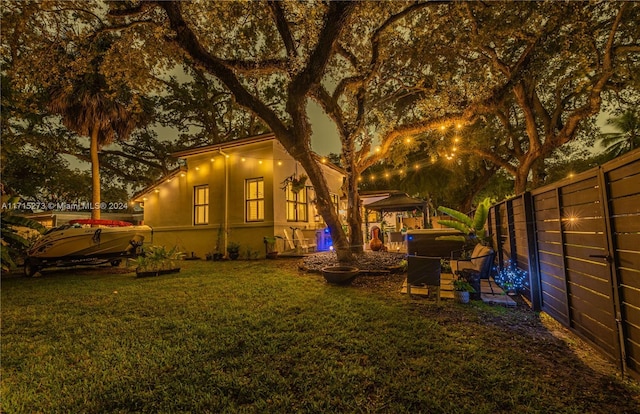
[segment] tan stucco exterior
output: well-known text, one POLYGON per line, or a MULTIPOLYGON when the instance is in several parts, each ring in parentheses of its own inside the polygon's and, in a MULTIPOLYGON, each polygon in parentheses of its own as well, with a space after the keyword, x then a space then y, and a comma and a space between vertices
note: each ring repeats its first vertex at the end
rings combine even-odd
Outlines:
MULTIPOLYGON (((245 255, 248 249, 263 258, 265 254, 263 236, 283 236, 283 230, 292 227, 302 228, 306 238, 316 238, 316 230, 325 228, 311 201, 308 206, 308 220, 304 222, 287 221, 285 192, 281 182, 296 172, 298 177, 305 172, 272 135, 267 135, 233 141, 229 143, 181 152, 175 155, 186 161, 186 166, 136 196, 135 201, 141 202, 144 207, 144 223, 154 229, 153 244, 170 247, 176 245, 187 254, 202 257, 215 250, 219 232, 224 239, 225 222, 227 230, 227 242, 238 242, 241 246, 241 256, 245 255), (252 222, 246 220, 245 192, 246 179, 264 179, 264 220, 252 222), (207 184, 209 189, 208 224, 194 225, 194 188, 207 184)), ((334 166, 322 165, 331 192, 338 195, 343 181, 343 173, 334 166)), ((278 239, 278 251, 284 251, 284 243, 278 239)), ((309 202, 313 198, 310 191, 309 202)))

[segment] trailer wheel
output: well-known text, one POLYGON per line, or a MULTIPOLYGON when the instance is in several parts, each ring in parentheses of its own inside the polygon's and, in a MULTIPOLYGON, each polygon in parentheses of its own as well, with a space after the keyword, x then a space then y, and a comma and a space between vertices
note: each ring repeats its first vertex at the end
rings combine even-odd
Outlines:
POLYGON ((121 264, 121 260, 119 259, 114 259, 116 260, 112 260, 110 263, 112 267, 116 267, 120 265, 121 264))
POLYGON ((27 259, 25 260, 24 269, 24 275, 27 277, 32 277, 37 273, 41 270, 40 269, 37 265, 36 262, 31 259, 27 259))

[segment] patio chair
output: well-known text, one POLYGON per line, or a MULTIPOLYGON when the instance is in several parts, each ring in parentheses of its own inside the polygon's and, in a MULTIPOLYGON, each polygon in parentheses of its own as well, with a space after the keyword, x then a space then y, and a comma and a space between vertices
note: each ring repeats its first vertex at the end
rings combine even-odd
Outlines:
POLYGON ((398 250, 401 249, 402 245, 404 242, 404 238, 402 233, 400 232, 389 232, 389 248, 394 250, 398 250))
POLYGON ((284 238, 285 244, 285 249, 287 250, 296 250, 296 247, 293 239, 291 235, 287 229, 283 229, 284 238), (288 245, 288 249, 287 248, 288 245))
POLYGON ((460 276, 464 278, 474 285, 477 279, 477 289, 477 293, 474 297, 479 298, 481 293, 479 284, 481 279, 487 279, 492 293, 494 293, 490 278, 495 255, 495 253, 490 247, 477 244, 472 251, 471 256, 467 259, 459 259, 454 258, 456 252, 452 252, 450 263, 453 274, 460 276))
POLYGON ((411 296, 411 286, 414 285, 423 284, 427 286, 431 295, 432 287, 436 294, 436 304, 440 304, 440 291, 441 261, 440 257, 429 257, 425 256, 409 255, 407 258, 407 294, 411 296))
POLYGON ((294 235, 295 239, 293 240, 297 240, 303 252, 308 252, 310 248, 311 249, 316 250, 317 245, 314 240, 307 238, 304 237, 304 235, 300 229, 296 228, 295 230, 294 228, 294 235))

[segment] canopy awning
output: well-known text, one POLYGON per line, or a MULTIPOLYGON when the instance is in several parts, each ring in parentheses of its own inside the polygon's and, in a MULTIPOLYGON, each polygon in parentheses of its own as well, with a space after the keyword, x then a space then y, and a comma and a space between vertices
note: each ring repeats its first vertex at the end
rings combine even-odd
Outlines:
POLYGON ((421 199, 411 197, 404 193, 397 194, 393 194, 388 197, 365 206, 365 209, 383 212, 394 212, 420 210, 419 211, 424 213, 427 202, 421 199))

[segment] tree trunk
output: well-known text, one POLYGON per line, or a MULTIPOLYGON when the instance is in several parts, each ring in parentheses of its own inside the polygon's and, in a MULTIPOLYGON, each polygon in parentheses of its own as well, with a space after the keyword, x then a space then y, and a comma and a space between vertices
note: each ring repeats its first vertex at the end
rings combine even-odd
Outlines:
POLYGON ((347 197, 348 201, 347 212, 347 219, 349 230, 350 247, 352 252, 357 253, 361 253, 364 248, 364 243, 362 230, 361 201, 358 190, 357 174, 347 174, 347 197))
POLYGON ((529 168, 525 168, 521 165, 519 165, 515 175, 515 180, 514 191, 516 195, 523 194, 526 190, 527 184, 527 180, 529 173, 529 168))
POLYGON ((489 169, 484 169, 481 174, 474 179, 470 186, 467 187, 468 192, 458 207, 458 211, 467 213, 471 211, 473 204, 473 200, 481 190, 485 188, 488 182, 493 176, 497 170, 494 167, 489 169))
POLYGON ((358 189, 358 170, 355 159, 355 149, 353 139, 349 137, 342 140, 343 162, 346 172, 346 185, 345 189, 347 196, 347 222, 349 229, 350 250, 355 253, 361 253, 364 248, 364 243, 362 231, 362 222, 360 206, 360 199, 358 189))
POLYGON ((100 184, 99 161, 98 152, 99 148, 98 139, 99 129, 97 125, 95 125, 91 134, 90 149, 91 163, 92 185, 92 200, 91 219, 100 219, 101 215, 100 206, 101 201, 100 198, 100 184))
POLYGON ((353 256, 349 247, 349 242, 340 222, 338 214, 332 202, 330 191, 318 162, 316 161, 311 152, 304 150, 289 152, 293 157, 300 162, 314 188, 316 195, 316 207, 330 229, 333 245, 337 255, 338 261, 342 263, 348 263, 353 261, 353 256))

